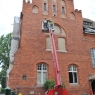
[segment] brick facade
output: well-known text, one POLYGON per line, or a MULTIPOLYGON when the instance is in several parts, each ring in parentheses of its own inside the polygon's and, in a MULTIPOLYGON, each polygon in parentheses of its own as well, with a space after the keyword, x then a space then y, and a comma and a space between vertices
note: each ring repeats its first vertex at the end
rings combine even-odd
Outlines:
MULTIPOLYGON (((14 65, 13 69, 10 74, 9 82, 9 86, 13 89, 16 89, 24 95, 29 95, 29 91, 31 90, 34 91, 35 95, 39 92, 43 95, 44 89, 41 87, 40 89, 38 84, 37 86, 37 64, 44 62, 48 67, 48 78, 50 79, 54 79, 54 77, 53 64, 51 51, 47 51, 46 48, 46 38, 48 35, 47 33, 43 33, 41 29, 42 25, 41 25, 44 18, 44 17, 49 18, 50 18, 57 24, 65 30, 66 36, 66 51, 68 52, 59 52, 57 51, 59 65, 62 81, 65 83, 67 91, 69 92, 69 95, 81 95, 84 93, 89 93, 90 87, 90 82, 88 78, 88 75, 93 74, 95 73, 95 68, 92 67, 92 63, 91 59, 90 50, 91 48, 95 48, 95 37, 94 35, 86 34, 86 36, 83 32, 83 22, 82 15, 81 11, 77 10, 74 10, 73 1, 74 0, 64 0, 65 2, 65 16, 63 16, 61 12, 60 1, 62 0, 56 0, 57 12, 55 15, 53 15, 52 10, 52 4, 53 6, 52 0, 49 0, 46 2, 47 0, 33 0, 32 4, 24 2, 23 3, 22 13, 23 15, 21 27, 21 35, 20 46, 18 50, 15 55, 14 65), (71 66, 69 65, 74 65, 77 67, 78 77, 78 84, 71 84, 69 83, 68 66, 71 66), (48 9, 47 13, 43 12, 43 2, 44 2, 48 3, 48 9), (26 80, 22 80, 22 76, 26 74, 27 78, 26 80), (37 10, 32 11, 34 5, 36 5, 35 9, 37 10), (24 91, 28 92, 26 93, 22 92, 24 91), (35 86, 36 88, 38 90, 35 90, 35 86)), ((54 35, 55 37, 56 48, 58 48, 57 43, 58 45, 57 37, 58 39, 59 35, 54 35)))

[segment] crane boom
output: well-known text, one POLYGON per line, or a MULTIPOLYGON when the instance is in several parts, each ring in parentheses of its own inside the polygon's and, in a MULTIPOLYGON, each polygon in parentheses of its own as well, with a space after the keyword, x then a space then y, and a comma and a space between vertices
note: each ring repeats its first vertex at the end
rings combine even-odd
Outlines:
POLYGON ((54 23, 50 20, 46 20, 46 17, 42 24, 42 31, 45 32, 49 33, 51 41, 52 47, 52 51, 53 59, 54 67, 55 79, 56 83, 53 89, 48 90, 45 94, 46 95, 68 95, 68 93, 65 88, 62 87, 62 85, 60 73, 58 62, 56 50, 55 45, 54 37, 53 33, 54 29, 54 23))
POLYGON ((54 37, 52 30, 52 29, 49 30, 50 36, 52 47, 52 52, 53 58, 54 68, 55 78, 56 82, 56 86, 61 86, 62 84, 60 74, 59 68, 58 61, 57 57, 55 44, 54 37))

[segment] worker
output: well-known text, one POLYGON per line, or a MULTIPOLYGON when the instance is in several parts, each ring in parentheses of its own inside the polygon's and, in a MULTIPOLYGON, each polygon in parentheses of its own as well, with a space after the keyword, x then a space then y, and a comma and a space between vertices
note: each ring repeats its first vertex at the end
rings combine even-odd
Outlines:
POLYGON ((54 32, 54 24, 52 20, 51 19, 50 17, 48 21, 47 19, 48 23, 48 27, 52 29, 54 32))
POLYGON ((47 29, 48 27, 48 26, 47 23, 48 25, 46 17, 44 17, 43 26, 44 29, 47 29))

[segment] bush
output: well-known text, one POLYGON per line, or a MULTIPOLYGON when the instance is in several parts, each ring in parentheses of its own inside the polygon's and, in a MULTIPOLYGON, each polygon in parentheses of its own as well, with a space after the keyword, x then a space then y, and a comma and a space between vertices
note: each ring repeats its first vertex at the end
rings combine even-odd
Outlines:
POLYGON ((53 80, 46 80, 46 82, 44 84, 45 89, 48 90, 54 88, 55 84, 55 81, 53 80))
POLYGON ((5 88, 1 88, 1 93, 5 93, 5 88))
MULTIPOLYGON (((54 88, 55 84, 55 80, 46 80, 46 82, 44 84, 44 88, 47 90, 54 88)), ((63 83, 62 82, 62 87, 65 88, 66 88, 65 84, 63 83)))

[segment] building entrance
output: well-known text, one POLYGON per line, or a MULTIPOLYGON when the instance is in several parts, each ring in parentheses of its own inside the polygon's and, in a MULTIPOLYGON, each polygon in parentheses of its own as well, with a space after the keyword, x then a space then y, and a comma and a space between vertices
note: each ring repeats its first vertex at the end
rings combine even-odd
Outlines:
POLYGON ((92 90, 94 94, 95 95, 95 80, 93 80, 91 84, 92 88, 92 90))

